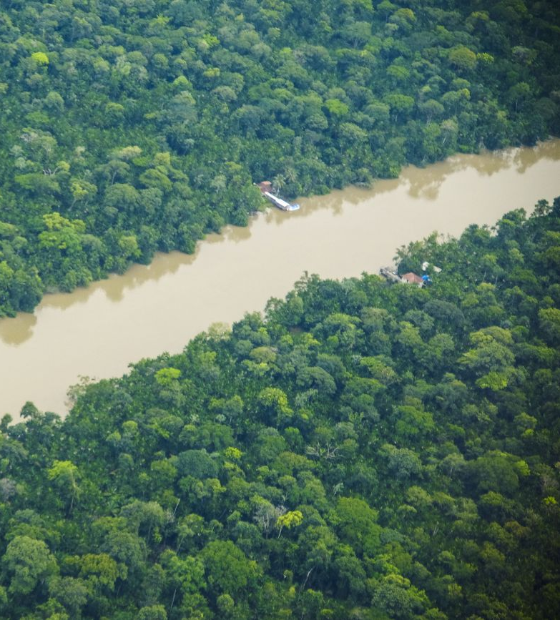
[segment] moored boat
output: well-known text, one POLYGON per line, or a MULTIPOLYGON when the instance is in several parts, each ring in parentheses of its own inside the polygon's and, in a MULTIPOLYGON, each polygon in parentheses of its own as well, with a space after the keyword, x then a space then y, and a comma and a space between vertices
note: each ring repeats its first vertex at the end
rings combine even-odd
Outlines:
POLYGON ((273 204, 280 209, 286 211, 295 211, 299 209, 300 205, 296 203, 290 203, 279 197, 269 192, 264 192, 263 195, 273 204))

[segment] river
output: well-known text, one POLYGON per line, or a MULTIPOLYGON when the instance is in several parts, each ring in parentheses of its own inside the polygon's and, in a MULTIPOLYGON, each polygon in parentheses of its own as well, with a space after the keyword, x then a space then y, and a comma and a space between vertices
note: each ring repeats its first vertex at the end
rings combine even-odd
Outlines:
POLYGON ((300 212, 286 213, 273 209, 255 216, 247 228, 226 227, 220 235, 210 235, 198 244, 196 253, 190 256, 179 253, 158 254, 150 266, 135 265, 122 276, 114 276, 69 294, 47 294, 33 314, 20 313, 16 318, 0 320, 0 413, 11 413, 14 419, 27 399, 33 401, 39 409, 65 413, 67 387, 78 382, 80 375, 98 379, 125 374, 129 363, 165 352, 179 352, 192 337, 215 322, 232 323, 248 311, 261 310, 270 296, 282 297, 305 271, 327 278, 358 276, 364 271, 376 272, 380 266, 391 263, 396 248, 434 232, 456 235, 471 223, 492 224, 505 212, 522 207, 529 210, 539 198, 551 199, 560 194, 560 140, 556 139, 532 148, 515 149, 478 155, 459 155, 424 169, 408 166, 397 180, 377 181, 373 189, 349 188, 324 196, 302 199, 300 212))

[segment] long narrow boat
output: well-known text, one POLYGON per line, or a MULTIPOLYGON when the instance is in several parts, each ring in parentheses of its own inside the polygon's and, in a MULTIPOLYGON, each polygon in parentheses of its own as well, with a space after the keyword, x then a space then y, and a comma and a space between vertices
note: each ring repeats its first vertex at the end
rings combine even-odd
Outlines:
POLYGON ((299 209, 300 205, 296 203, 289 203, 281 198, 278 197, 269 192, 264 192, 263 195, 273 204, 280 209, 286 211, 295 211, 299 209))

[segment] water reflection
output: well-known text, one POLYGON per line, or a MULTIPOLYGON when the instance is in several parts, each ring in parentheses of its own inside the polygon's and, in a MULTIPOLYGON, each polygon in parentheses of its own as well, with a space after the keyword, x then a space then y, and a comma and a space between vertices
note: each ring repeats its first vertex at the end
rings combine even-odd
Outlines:
POLYGON ((334 215, 341 215, 344 204, 356 205, 371 198, 393 192, 400 187, 406 187, 409 197, 433 201, 439 197, 441 186, 450 176, 466 170, 471 170, 484 177, 491 177, 508 169, 513 169, 522 174, 539 162, 545 160, 560 161, 560 150, 557 140, 551 140, 531 148, 513 148, 495 152, 484 151, 477 155, 473 154, 455 155, 444 161, 421 168, 412 165, 405 168, 398 179, 375 181, 372 188, 350 187, 343 190, 335 190, 328 195, 300 199, 303 208, 297 212, 286 214, 276 210, 268 212, 266 216, 267 222, 279 225, 285 222, 287 217, 306 218, 318 210, 329 209, 334 215))
MULTIPOLYGON (((86 303, 92 296, 101 294, 114 303, 122 301, 125 292, 136 289, 149 282, 157 282, 162 278, 175 274, 179 269, 193 264, 199 256, 205 245, 211 245, 223 243, 227 241, 241 242, 251 238, 251 227, 244 227, 226 226, 220 234, 208 234, 203 240, 198 242, 194 253, 190 255, 175 251, 168 253, 157 253, 150 265, 135 264, 124 274, 111 274, 107 279, 96 282, 87 287, 81 287, 70 293, 56 293, 46 295, 37 309, 54 308, 63 310, 75 305, 86 303)), ((0 340, 8 341, 3 337, 10 329, 3 324, 9 324, 14 322, 9 319, 5 321, 0 320, 0 340)))
MULTIPOLYGON (((244 227, 228 226, 225 231, 219 234, 213 234, 211 242, 222 241, 224 238, 229 241, 236 243, 242 242, 247 240, 251 237, 252 231, 250 224, 251 224, 251 220, 248 226, 244 227)), ((262 216, 260 214, 255 214, 253 218, 262 216)))
POLYGON ((435 164, 423 169, 410 166, 403 171, 399 182, 409 183, 409 196, 416 198, 421 198, 429 200, 436 200, 439 195, 439 190, 446 179, 451 175, 466 169, 471 169, 482 176, 490 177, 511 168, 520 174, 524 173, 534 165, 545 160, 560 161, 560 152, 557 141, 553 140, 531 148, 516 148, 495 152, 484 151, 479 155, 456 155, 443 162, 435 164))
POLYGON ((14 319, 4 319, 0 320, 0 340, 8 345, 16 346, 28 340, 33 334, 33 328, 37 322, 37 317, 35 314, 27 313, 21 313, 14 319))

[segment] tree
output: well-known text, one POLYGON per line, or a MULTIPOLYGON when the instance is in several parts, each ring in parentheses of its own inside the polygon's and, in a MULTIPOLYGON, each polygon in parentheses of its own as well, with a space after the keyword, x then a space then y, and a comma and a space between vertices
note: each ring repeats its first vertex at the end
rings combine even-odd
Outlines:
POLYGON ((449 53, 449 59, 451 63, 461 70, 465 72, 473 71, 476 67, 477 63, 477 57, 475 53, 467 47, 463 45, 460 45, 453 48, 449 53))
POLYGON ((180 475, 187 476, 191 476, 198 479, 215 478, 218 472, 218 467, 216 463, 212 458, 205 450, 189 450, 179 454, 176 458, 176 466, 180 475))
POLYGON ((302 512, 298 510, 294 511, 289 511, 284 514, 279 516, 276 522, 276 526, 279 530, 278 537, 279 539, 284 528, 291 529, 298 526, 303 522, 304 518, 302 512))
POLYGON ((165 518, 165 513, 161 506, 156 502, 142 502, 137 500, 121 509, 121 514, 126 520, 128 526, 138 534, 142 526, 147 527, 146 539, 150 540, 152 532, 156 531, 164 524, 165 518))
POLYGON ((16 536, 9 542, 2 560, 2 565, 9 578, 8 593, 18 596, 29 595, 49 577, 55 575, 58 571, 58 566, 56 560, 51 554, 45 542, 25 536, 16 536))
POLYGON ((401 618, 405 619, 420 615, 426 609, 428 600, 425 593, 411 585, 409 580, 397 574, 389 574, 376 586, 372 601, 372 605, 394 618, 401 618))
POLYGON ((469 463, 469 470, 475 481, 480 492, 491 491, 497 492, 507 496, 515 492, 519 486, 520 476, 529 475, 525 464, 516 461, 515 457, 506 453, 498 451, 492 451, 480 457, 473 462, 469 463))
POLYGON ((368 506, 366 502, 360 499, 342 497, 338 501, 335 513, 336 517, 337 529, 342 540, 348 542, 357 553, 362 553, 373 557, 379 546, 380 527, 377 524, 377 512, 368 506))
POLYGON ((71 618, 79 618, 82 607, 87 603, 89 593, 85 583, 81 580, 70 577, 52 579, 49 584, 49 591, 52 597, 65 607, 71 618))
POLYGON ((126 568, 118 565, 116 561, 107 554, 87 554, 82 556, 73 558, 73 561, 79 569, 79 575, 84 580, 87 585, 89 590, 97 594, 104 592, 110 592, 114 590, 116 580, 120 577, 125 577, 126 568))
POLYGON ((546 341, 552 345, 560 343, 560 309, 554 308, 546 308, 539 311, 539 324, 546 341))
POLYGON ((389 444, 384 444, 381 448, 381 453, 387 460, 389 471, 401 479, 405 479, 421 472, 422 466, 417 454, 413 451, 407 448, 403 448, 399 449, 389 444))
POLYGON ((209 591, 216 597, 222 594, 229 594, 234 600, 238 597, 246 598, 256 586, 260 572, 255 561, 249 560, 241 550, 231 541, 213 541, 202 550, 202 557, 206 570, 206 575, 209 591))
POLYGON ((137 617, 138 620, 167 620, 168 616, 164 606, 162 605, 154 605, 145 607, 139 610, 137 617))
POLYGON ((393 120, 396 122, 399 118, 404 116, 411 111, 414 106, 414 99, 410 96, 399 93, 391 93, 385 97, 385 103, 390 106, 392 112, 393 120))
POLYGON ((60 490, 62 494, 68 498, 70 502, 69 510, 71 512, 75 501, 79 495, 80 491, 77 483, 79 476, 78 467, 69 461, 59 461, 55 460, 52 467, 48 471, 48 479, 52 481, 55 486, 60 490))
POLYGON ((140 571, 144 561, 146 547, 143 541, 136 535, 129 532, 113 529, 107 533, 100 550, 113 558, 118 564, 124 566, 126 571, 121 574, 130 578, 140 571))
POLYGON ((168 608, 173 609, 176 602, 176 597, 179 594, 187 598, 196 594, 204 587, 204 566, 199 558, 189 557, 182 559, 170 550, 166 550, 162 555, 161 559, 162 565, 165 570, 165 576, 166 588, 171 598, 168 608))

